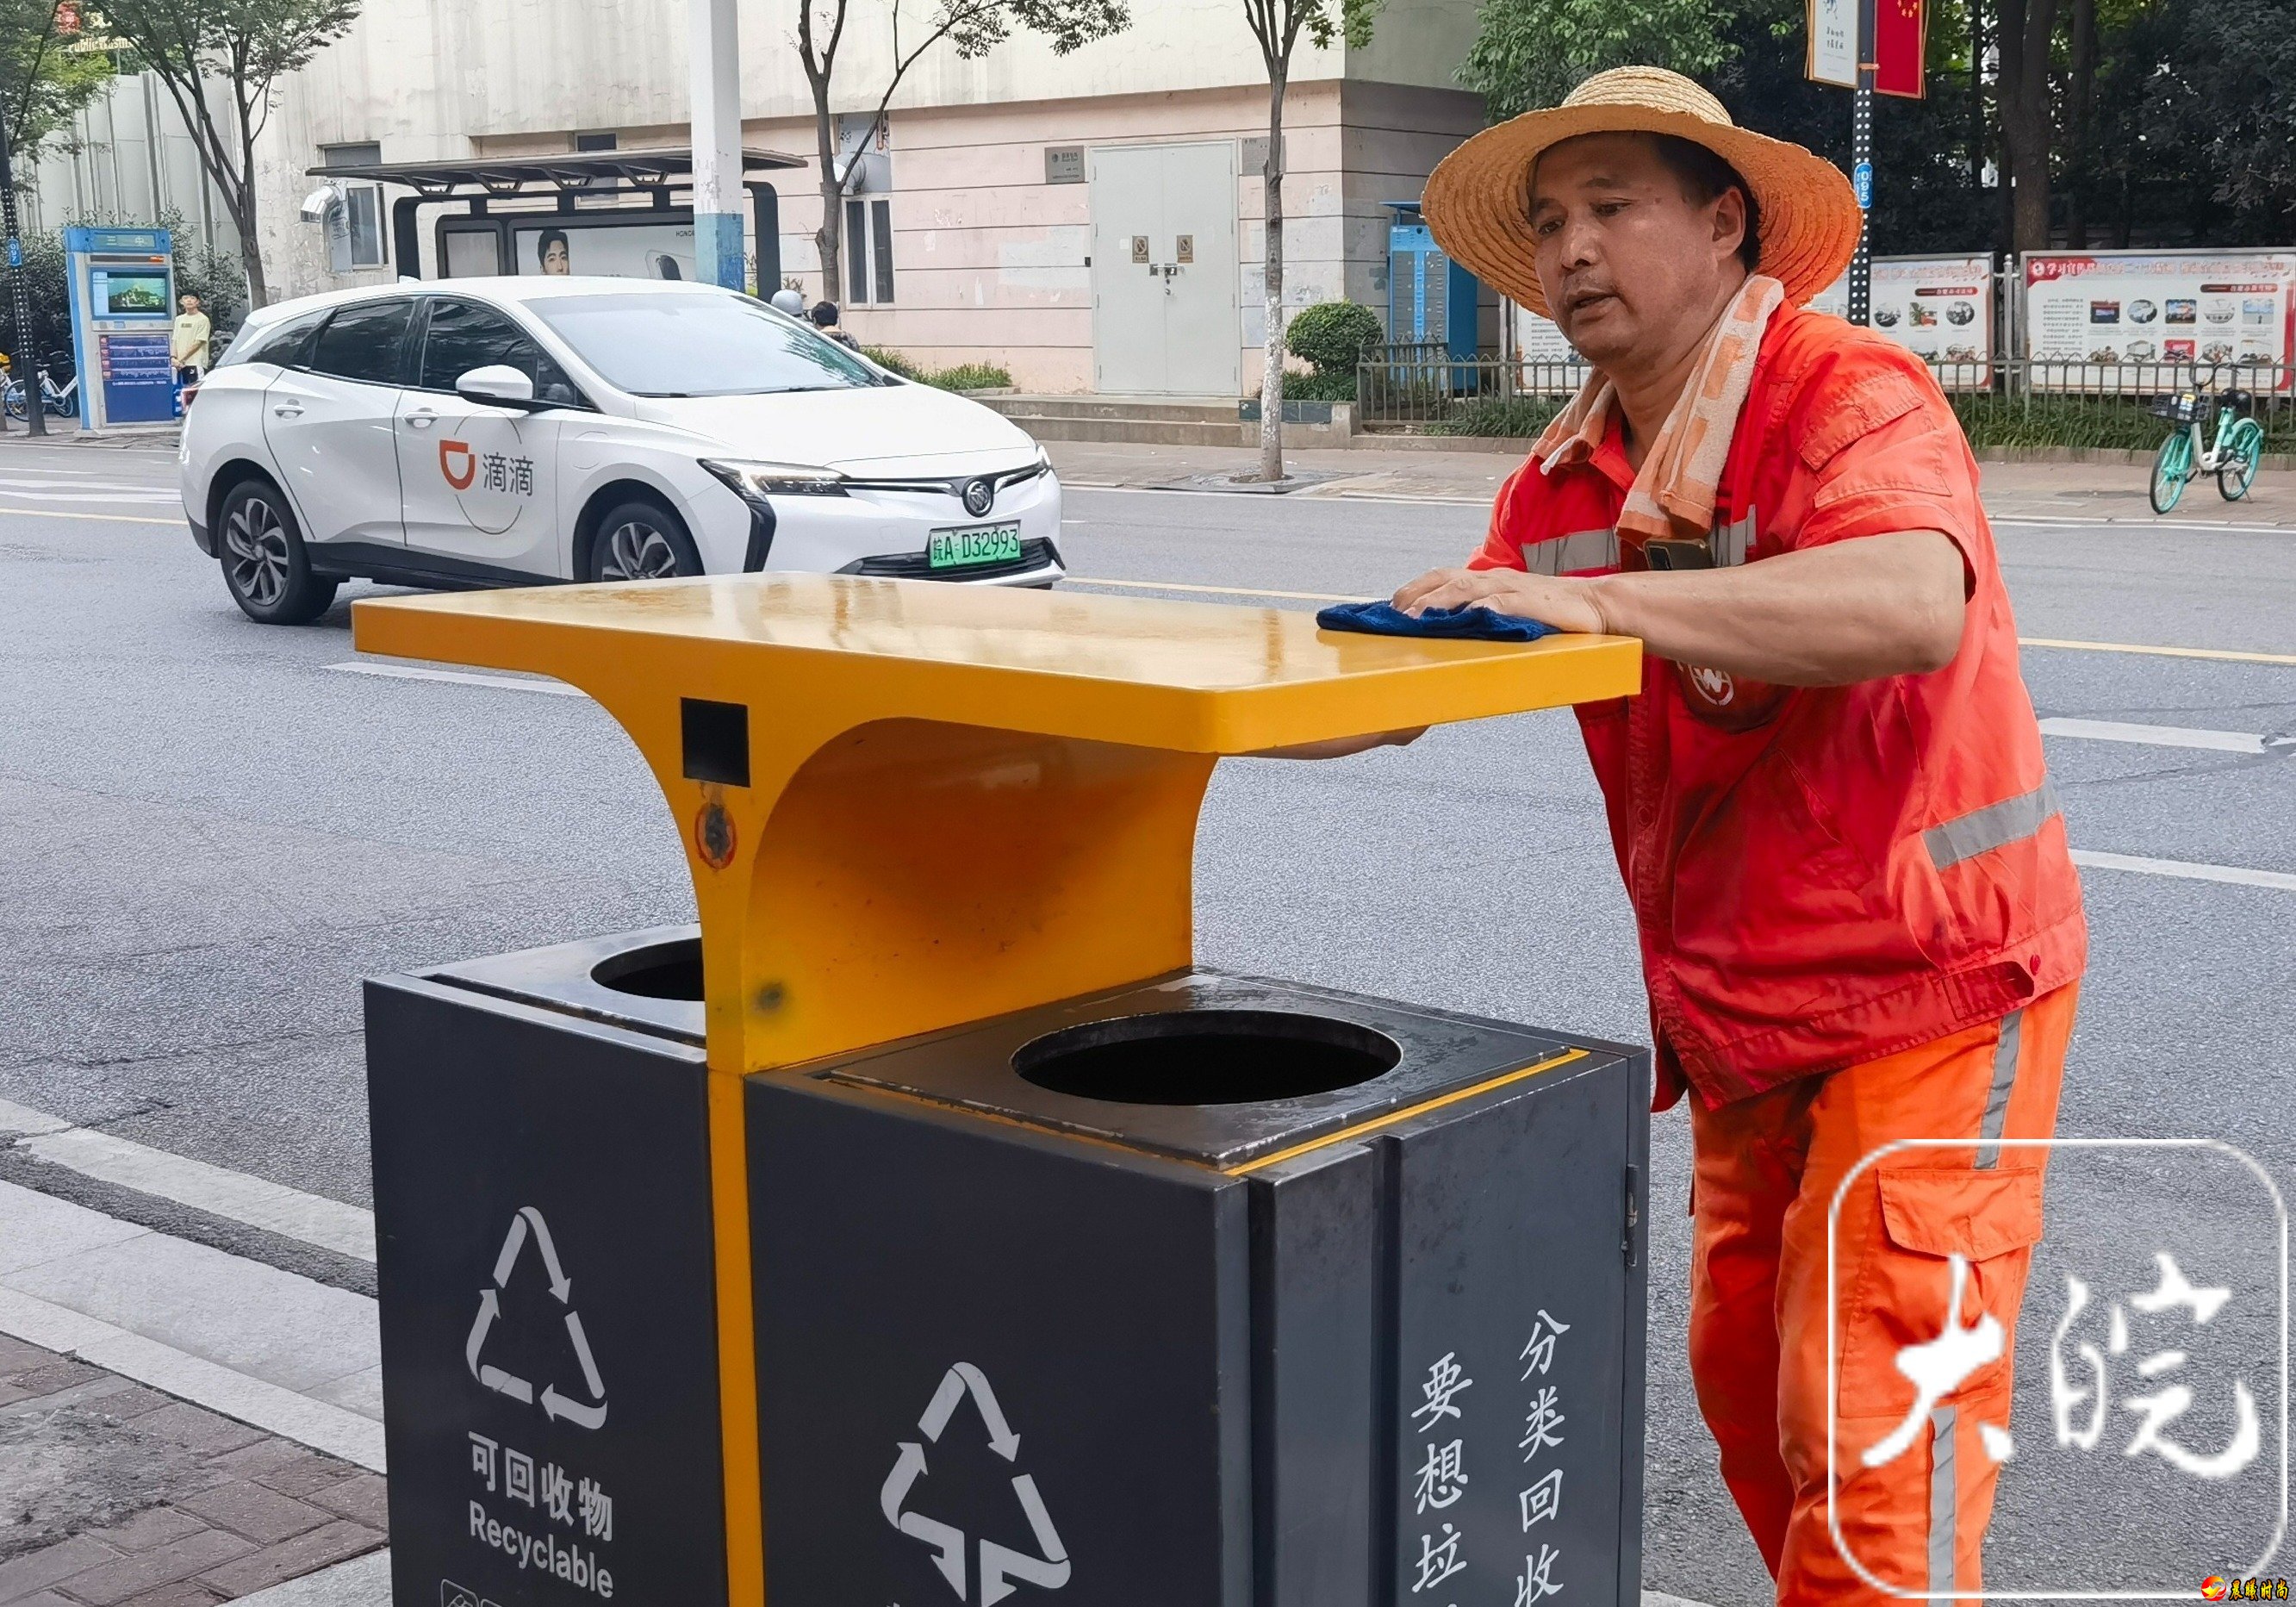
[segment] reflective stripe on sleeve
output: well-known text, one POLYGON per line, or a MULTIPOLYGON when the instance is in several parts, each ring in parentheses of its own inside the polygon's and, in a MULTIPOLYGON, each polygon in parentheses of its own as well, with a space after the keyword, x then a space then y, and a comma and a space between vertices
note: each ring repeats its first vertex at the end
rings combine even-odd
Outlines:
POLYGON ((1615 529, 1581 530, 1537 543, 1526 544, 1521 549, 1526 572, 1552 576, 1588 570, 1617 567, 1619 548, 1615 529))
POLYGON ((2046 781, 2033 791, 1976 810, 1928 829, 1923 835, 1935 867, 1941 871, 1974 857, 2035 834, 2047 820, 2062 813, 2053 783, 2046 781))

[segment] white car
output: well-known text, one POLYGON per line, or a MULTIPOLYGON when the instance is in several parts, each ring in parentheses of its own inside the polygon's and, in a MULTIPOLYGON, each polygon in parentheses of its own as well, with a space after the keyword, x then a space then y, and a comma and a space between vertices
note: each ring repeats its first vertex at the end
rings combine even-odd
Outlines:
POLYGON ((305 623, 324 612, 346 578, 447 587, 791 570, 1046 586, 1062 577, 1060 487, 1045 452, 1021 429, 973 400, 898 379, 803 324, 742 294, 692 283, 562 276, 406 283, 302 299, 255 313, 200 387, 185 417, 179 455, 184 506, 201 551, 218 558, 229 592, 248 616, 266 623, 305 623))

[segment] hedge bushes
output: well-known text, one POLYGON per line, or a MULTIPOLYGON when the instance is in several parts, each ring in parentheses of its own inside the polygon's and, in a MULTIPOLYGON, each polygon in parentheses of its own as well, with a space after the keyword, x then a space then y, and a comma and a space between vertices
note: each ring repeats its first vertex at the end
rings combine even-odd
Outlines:
POLYGON ((1287 371, 1282 378, 1283 396, 1291 400, 1344 401, 1356 399, 1357 370, 1365 347, 1379 342, 1384 336, 1380 318, 1371 309, 1346 301, 1328 301, 1306 307, 1292 317, 1285 332, 1286 349, 1312 365, 1312 373, 1287 371))
POLYGON ((926 369, 890 348, 864 346, 863 354, 882 367, 903 378, 947 390, 962 391, 1011 388, 1013 382, 1009 371, 996 364, 967 363, 939 370, 926 369))

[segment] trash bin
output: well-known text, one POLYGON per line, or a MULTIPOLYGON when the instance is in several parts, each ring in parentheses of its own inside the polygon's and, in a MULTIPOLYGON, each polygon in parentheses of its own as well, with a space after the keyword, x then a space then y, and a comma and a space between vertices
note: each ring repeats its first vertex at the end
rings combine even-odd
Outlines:
POLYGON ((1023 1588, 1099 1607, 1374 1607, 1374 1603, 1537 1601, 1536 1578, 1580 1602, 1638 1602, 1647 1055, 1640 1051, 1330 990, 1201 971, 750 1079, 746 1089, 768 1601, 995 1603, 1023 1588))
POLYGON ((360 651, 556 676, 594 697, 644 755, 687 853, 700 927, 540 950, 370 983, 367 1004, 395 1607, 544 1607, 619 1600, 691 1607, 921 1607, 931 1602, 1343 1606, 1636 1599, 1641 1327, 1634 1197, 1647 1080, 1637 1055, 1579 1038, 1195 970, 1191 882, 1197 810, 1219 756, 1630 695, 1644 656, 1628 638, 1558 635, 1530 645, 1335 635, 1300 612, 838 577, 766 575, 370 600, 353 605, 360 651))
POLYGON ((698 929, 685 926, 554 947, 367 982, 365 1004, 395 1597, 400 1607, 604 1602, 725 1603, 727 1593, 698 929))

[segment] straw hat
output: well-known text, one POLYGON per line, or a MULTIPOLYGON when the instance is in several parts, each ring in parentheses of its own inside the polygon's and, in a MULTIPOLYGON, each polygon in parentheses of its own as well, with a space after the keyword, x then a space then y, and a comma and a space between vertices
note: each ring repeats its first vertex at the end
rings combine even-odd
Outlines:
POLYGON ((1475 135, 1438 165, 1425 186, 1423 213, 1438 243, 1484 281, 1541 316, 1550 316, 1538 271, 1529 217, 1529 184, 1533 166, 1546 147, 1578 135, 1609 131, 1675 135, 1704 146, 1727 160, 1745 180, 1759 209, 1760 271, 1783 282, 1788 304, 1800 305, 1833 283, 1847 267, 1859 239, 1861 217, 1851 186, 1840 169, 1802 147, 1737 127, 1718 99, 1687 78, 1656 67, 1624 67, 1595 74, 1579 84, 1557 108, 1529 112, 1475 135))

